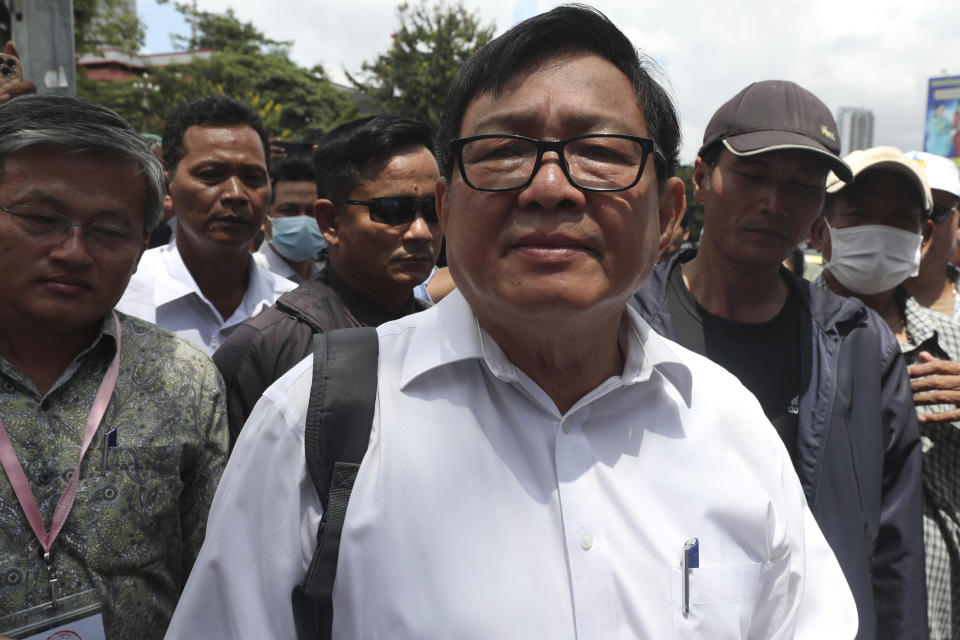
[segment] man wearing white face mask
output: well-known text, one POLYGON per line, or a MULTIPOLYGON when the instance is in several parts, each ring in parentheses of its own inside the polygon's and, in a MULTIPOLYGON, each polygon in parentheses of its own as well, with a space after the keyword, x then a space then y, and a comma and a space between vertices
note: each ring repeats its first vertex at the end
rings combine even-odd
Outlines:
POLYGON ((822 217, 814 223, 811 232, 826 261, 824 273, 816 283, 841 295, 857 297, 881 316, 896 336, 909 367, 924 447, 924 534, 930 639, 956 638, 960 628, 960 577, 955 559, 960 551, 960 503, 956 497, 958 436, 960 388, 960 327, 943 315, 920 305, 901 284, 918 273, 921 255, 929 250, 934 223, 928 218, 934 203, 924 168, 894 147, 878 147, 852 153, 845 160, 854 172, 854 182, 843 184, 832 173, 827 180, 828 195, 822 217))
POLYGON ((327 245, 313 214, 313 206, 317 199, 317 193, 312 164, 305 158, 295 156, 278 160, 271 168, 272 200, 264 226, 266 238, 253 257, 259 266, 299 284, 319 271, 320 266, 315 258, 327 245))

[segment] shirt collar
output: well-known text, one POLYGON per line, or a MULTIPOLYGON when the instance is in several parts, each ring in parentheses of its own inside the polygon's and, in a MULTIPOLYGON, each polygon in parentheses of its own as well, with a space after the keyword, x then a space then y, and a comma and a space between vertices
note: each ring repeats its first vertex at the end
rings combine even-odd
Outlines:
POLYGON ((157 249, 159 259, 169 277, 156 279, 153 295, 153 305, 158 308, 163 305, 194 293, 202 297, 199 287, 183 261, 177 245, 175 243, 166 245, 157 249))
POLYGON ((269 240, 264 239, 257 251, 257 253, 263 256, 268 269, 275 274, 285 278, 299 277, 297 273, 290 266, 276 251, 271 245, 269 240))
MULTIPOLYGON (((463 360, 474 359, 482 360, 493 375, 505 382, 518 382, 520 372, 490 335, 480 327, 476 317, 459 291, 455 289, 439 303, 418 316, 418 329, 413 334, 401 376, 401 389, 426 372, 463 360)), ((635 310, 627 306, 621 323, 618 341, 625 354, 624 368, 619 383, 626 386, 649 380, 656 373, 674 386, 689 407, 692 393, 692 373, 677 355, 677 347, 654 332, 635 310)))
MULTIPOLYGON (((184 262, 176 245, 168 245, 158 249, 160 259, 169 277, 157 279, 154 291, 154 306, 158 308, 163 305, 193 294, 208 302, 184 262)), ((297 287, 295 283, 272 273, 256 264, 251 255, 248 262, 249 276, 247 289, 237 310, 244 319, 255 315, 272 304, 279 295, 297 287)))
MULTIPOLYGON (((117 341, 116 329, 112 313, 107 313, 101 321, 97 335, 89 345, 81 350, 74 358, 45 395, 49 395, 53 393, 75 375, 85 361, 91 358, 100 358, 107 363, 115 356, 117 341)), ((36 391, 36 387, 28 377, 14 367, 5 359, 0 356, 0 373, 5 373, 12 378, 29 389, 36 391)))

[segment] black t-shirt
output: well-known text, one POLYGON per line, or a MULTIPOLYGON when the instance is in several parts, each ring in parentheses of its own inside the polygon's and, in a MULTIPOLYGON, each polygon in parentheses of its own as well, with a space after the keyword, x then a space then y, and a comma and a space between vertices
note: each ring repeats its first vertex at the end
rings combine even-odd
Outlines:
POLYGON ((686 287, 679 264, 671 272, 668 290, 668 307, 672 317, 677 342, 691 350, 705 356, 734 374, 758 399, 766 415, 780 435, 790 454, 792 461, 796 459, 796 445, 798 402, 802 379, 802 336, 801 308, 794 293, 788 288, 787 300, 779 313, 770 321, 759 323, 746 323, 736 322, 714 315, 699 305, 686 287))

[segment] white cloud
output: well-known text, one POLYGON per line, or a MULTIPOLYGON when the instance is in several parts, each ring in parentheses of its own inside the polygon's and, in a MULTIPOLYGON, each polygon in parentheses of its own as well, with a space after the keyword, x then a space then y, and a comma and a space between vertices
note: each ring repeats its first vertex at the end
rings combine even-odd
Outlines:
MULTIPOLYGON (((685 139, 680 159, 690 161, 695 153, 707 121, 718 106, 750 82, 771 78, 792 79, 814 92, 836 112, 842 105, 873 109, 876 119, 875 143, 914 149, 921 143, 927 78, 946 72, 960 75, 960 40, 955 33, 960 21, 960 3, 922 1, 908 4, 891 0, 789 0, 780 3, 751 0, 653 2, 649 0, 603 0, 596 3, 637 45, 663 64, 681 114, 685 139)), ((251 21, 273 39, 293 39, 292 57, 301 65, 323 64, 333 78, 343 80, 342 68, 359 73, 362 62, 386 51, 397 23, 396 0, 273 0, 198 0, 201 10, 222 11, 230 5, 242 19, 251 21)), ((531 0, 465 0, 466 7, 478 11, 483 22, 496 21, 498 34, 523 17, 562 3, 531 0)))

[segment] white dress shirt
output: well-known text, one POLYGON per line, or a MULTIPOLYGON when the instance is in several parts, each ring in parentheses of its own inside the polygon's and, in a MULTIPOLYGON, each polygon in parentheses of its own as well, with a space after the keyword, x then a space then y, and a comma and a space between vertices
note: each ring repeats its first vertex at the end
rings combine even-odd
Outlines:
POLYGON ((259 267, 252 259, 247 290, 240 304, 230 317, 224 320, 212 303, 204 296, 183 261, 176 242, 145 251, 135 273, 116 308, 123 312, 156 324, 195 344, 211 356, 238 325, 273 304, 282 293, 296 288, 296 284, 259 267))
MULTIPOLYGON (((271 245, 268 239, 264 239, 257 251, 252 254, 258 266, 274 274, 292 281, 297 285, 302 284, 304 279, 297 273, 271 245)), ((311 267, 308 277, 314 275, 319 272, 320 267, 316 261, 312 261, 311 267)))
MULTIPOLYGON (((378 398, 369 447, 358 474, 346 516, 334 592, 333 636, 340 639, 598 639, 853 638, 857 625, 855 605, 839 567, 809 511, 783 444, 754 399, 730 373, 657 335, 631 310, 626 311, 619 338, 626 360, 623 374, 607 379, 563 414, 533 380, 513 365, 479 323, 456 289, 430 310, 381 325, 378 398), (690 571, 690 615, 682 614, 680 565, 682 544, 692 536, 700 539, 700 568, 690 571)), ((308 357, 269 388, 246 423, 215 496, 204 544, 169 628, 167 638, 295 638, 290 593, 303 579, 315 548, 321 506, 304 463, 303 435, 313 363, 308 357)))

